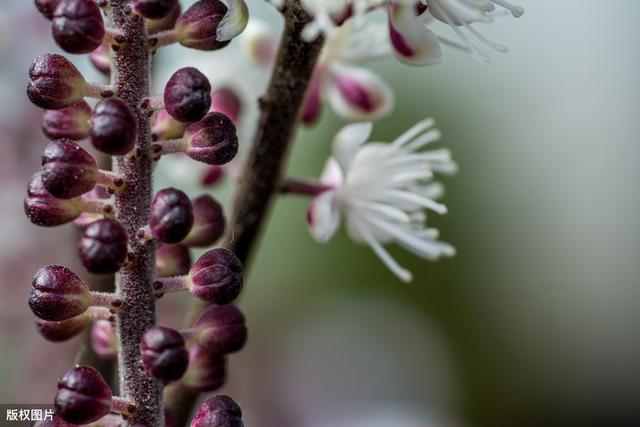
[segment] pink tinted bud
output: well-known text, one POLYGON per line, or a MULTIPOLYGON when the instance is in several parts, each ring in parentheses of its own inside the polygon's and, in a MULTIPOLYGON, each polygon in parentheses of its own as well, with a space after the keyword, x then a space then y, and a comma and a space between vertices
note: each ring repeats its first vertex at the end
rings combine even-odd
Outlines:
POLYGON ((111 71, 111 57, 110 46, 106 43, 102 43, 99 47, 94 50, 89 54, 89 58, 91 62, 97 70, 106 75, 109 76, 111 71))
POLYGON ((52 23, 52 30, 53 36, 57 44, 64 50, 70 53, 80 54, 92 52, 99 47, 103 40, 105 31, 100 9, 94 0, 64 0, 60 1, 54 12, 52 23))
POLYGON ((101 101, 95 106, 90 125, 90 131, 91 141, 95 148, 107 154, 114 155, 124 155, 133 149, 136 141, 137 133, 137 120, 135 115, 131 109, 122 99, 116 98, 109 98, 101 101))
POLYGON ((206 51, 219 49, 225 47, 230 41, 217 41, 217 34, 218 26, 228 10, 224 3, 218 0, 199 0, 194 4, 179 17, 176 23, 175 28, 178 38, 180 44, 187 47, 206 51))
POLYGON ((217 390, 223 385, 225 380, 226 362, 225 357, 210 352, 201 347, 196 345, 189 349, 189 366, 181 381, 184 386, 200 392, 208 392, 217 390))
POLYGON ((90 272, 96 274, 107 274, 114 273, 120 270, 126 259, 128 250, 128 239, 126 231, 122 225, 114 219, 110 218, 106 218, 94 222, 84 229, 82 237, 79 242, 78 247, 79 256, 84 267, 90 272))
POLYGON ((181 244, 162 244, 156 251, 156 268, 158 277, 163 277, 180 276, 188 274, 191 267, 191 257, 188 247, 181 244))
POLYGON ((216 185, 220 183, 224 177, 225 173, 223 167, 216 165, 209 165, 205 170, 202 176, 201 180, 201 184, 206 187, 211 187, 216 185))
POLYGON ((233 399, 225 395, 218 395, 209 398, 200 404, 191 423, 191 427, 244 427, 242 420, 242 413, 241 409, 233 399))
POLYGON ((320 116, 322 109, 322 101, 321 96, 322 84, 322 80, 324 77, 323 66, 317 66, 312 77, 306 97, 303 110, 302 121, 306 124, 311 124, 316 122, 320 116))
POLYGON ((178 3, 178 0, 133 0, 132 3, 134 10, 146 18, 157 20, 166 17, 175 7, 178 3))
POLYGON ((152 202, 150 219, 149 224, 152 234, 160 241, 166 243, 177 243, 184 239, 190 231, 194 221, 193 210, 190 200, 185 193, 174 188, 168 188, 159 191, 152 202))
POLYGON ((242 264, 232 251, 222 248, 216 248, 206 252, 195 262, 190 271, 190 291, 195 297, 213 304, 222 305, 231 303, 239 294, 243 285, 242 268, 242 264))
POLYGON ((86 284, 74 273, 66 267, 59 265, 52 265, 41 268, 34 277, 28 301, 30 307, 34 314, 43 320, 54 321, 62 321, 80 315, 85 312, 91 303, 91 293, 86 284))
POLYGON ((108 414, 111 408, 112 392, 108 385, 96 369, 86 366, 78 366, 66 372, 58 383, 58 390, 54 402, 56 413, 67 422, 78 424, 87 424, 98 420, 108 414))
POLYGON ((164 92, 164 104, 167 111, 172 117, 181 122, 195 122, 203 118, 210 108, 211 104, 211 85, 205 75, 195 68, 191 67, 187 67, 179 70, 174 73, 166 84, 164 92))
POLYGON ((165 384, 179 380, 184 374, 187 369, 189 362, 189 355, 185 347, 185 343, 184 339, 180 333, 172 329, 162 326, 155 326, 146 331, 142 338, 140 347, 141 349, 143 365, 148 373, 153 377, 158 379, 165 384))
POLYGON ((242 107, 240 98, 231 88, 223 87, 213 91, 212 96, 211 111, 222 113, 226 116, 237 126, 238 124, 239 117, 242 111, 242 107))
POLYGON ((53 54, 44 54, 37 58, 32 64, 29 71, 30 80, 27 87, 27 95, 33 104, 41 108, 46 109, 58 109, 66 107, 82 99, 84 94, 85 82, 83 77, 74 65, 61 55, 53 54))
POLYGON ((208 195, 202 195, 191 200, 193 208, 194 218, 193 226, 187 236, 181 243, 185 245, 195 247, 204 247, 213 245, 223 234, 225 227, 225 219, 222 207, 214 198, 208 195))
POLYGON ((115 328, 111 322, 106 320, 98 320, 93 325, 91 331, 91 346, 95 353, 99 356, 106 359, 114 359, 117 355, 117 344, 115 328))
POLYGON ((148 34, 152 35, 163 31, 167 31, 173 29, 177 20, 181 14, 181 9, 180 5, 177 1, 172 10, 164 17, 160 19, 147 19, 145 22, 148 34))
POLYGON ((48 144, 42 156, 42 181, 45 188, 54 197, 66 199, 77 197, 90 191, 95 187, 99 172, 96 161, 89 153, 74 142, 68 139, 53 140, 48 144))
POLYGON ((82 200, 77 198, 71 199, 58 199, 51 195, 45 188, 42 181, 41 173, 39 172, 32 177, 27 190, 27 195, 24 202, 24 209, 27 216, 31 222, 37 225, 49 227, 61 225, 73 221, 79 217, 82 212, 83 206, 82 200))
POLYGON ((208 350, 214 353, 223 355, 239 351, 245 344, 247 337, 247 331, 245 318, 238 308, 232 305, 220 306, 216 305, 212 305, 205 310, 196 321, 193 327, 196 332, 196 338, 199 345, 208 350))
POLYGON ((233 159, 238 151, 238 138, 236 133, 236 129, 232 121, 222 113, 213 112, 207 114, 202 120, 189 126, 185 131, 184 138, 188 144, 188 148, 186 154, 193 159, 211 165, 221 165, 227 163, 233 159))
POLYGON ((51 139, 67 138, 75 140, 80 140, 88 137, 89 133, 89 120, 92 112, 91 108, 83 99, 67 107, 56 110, 47 110, 43 116, 42 127, 44 134, 51 139))
POLYGON ((40 319, 36 319, 36 326, 39 333, 46 339, 53 342, 60 342, 65 341, 74 337, 80 333, 91 324, 92 318, 86 312, 72 318, 60 321, 48 321, 40 319))

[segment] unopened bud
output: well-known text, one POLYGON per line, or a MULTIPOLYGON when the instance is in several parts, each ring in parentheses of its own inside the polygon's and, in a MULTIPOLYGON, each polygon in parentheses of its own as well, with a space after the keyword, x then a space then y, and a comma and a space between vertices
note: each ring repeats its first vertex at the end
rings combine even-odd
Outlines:
POLYGON ((91 367, 85 366, 78 366, 66 372, 58 383, 58 390, 54 402, 56 413, 67 422, 78 424, 86 424, 96 421, 108 414, 111 408, 112 392, 108 385, 98 371, 91 367))
POLYGON ((67 107, 56 110, 47 110, 44 115, 42 122, 42 128, 46 136, 51 139, 68 138, 74 140, 80 140, 88 137, 89 133, 89 121, 92 112, 91 108, 83 99, 67 107))
POLYGON ((70 53, 80 54, 92 52, 100 46, 104 38, 105 31, 100 9, 94 0, 65 0, 60 1, 54 12, 52 23, 52 30, 53 36, 57 44, 64 50, 70 53))
POLYGON ((158 277, 163 277, 180 276, 188 274, 191 267, 191 259, 189 249, 182 244, 162 244, 156 251, 156 268, 158 277))
POLYGON ((237 307, 230 305, 223 306, 213 305, 205 310, 196 321, 193 326, 198 345, 214 353, 223 355, 239 351, 245 344, 247 337, 247 330, 244 316, 237 307))
POLYGON ((191 292, 195 297, 213 304, 224 305, 231 303, 239 294, 242 288, 243 283, 242 272, 242 264, 232 251, 222 248, 218 248, 207 251, 194 263, 189 273, 190 281, 189 287, 191 292))
POLYGON ((166 17, 175 7, 178 3, 178 0, 133 0, 132 4, 135 11, 146 18, 157 20, 166 17))
POLYGON ((189 362, 189 355, 185 347, 185 343, 184 339, 180 333, 172 329, 161 326, 155 326, 146 331, 142 338, 141 345, 142 361, 145 368, 150 375, 166 384, 179 380, 184 374, 187 369, 189 362))
POLYGON ((65 341, 74 337, 80 333, 92 323, 92 317, 85 312, 72 318, 60 321, 48 321, 40 319, 36 319, 36 326, 39 333, 46 339, 53 342, 58 342, 65 341))
POLYGON ((202 402, 198 408, 191 423, 191 427, 244 427, 242 420, 242 413, 241 409, 233 399, 225 395, 218 395, 209 398, 202 402))
POLYGON ((55 321, 66 320, 84 313, 91 304, 91 293, 86 284, 74 273, 66 267, 59 265, 52 265, 41 268, 34 276, 28 302, 31 309, 35 315, 44 320, 55 321))
POLYGON ((181 122, 195 122, 203 118, 209 110, 211 106, 211 86, 208 79, 199 71, 195 68, 191 67, 187 67, 179 70, 174 73, 166 84, 164 92, 164 105, 166 110, 172 117, 181 122))
POLYGON ((48 144, 42 156, 42 181, 45 188, 51 195, 58 198, 67 199, 77 197, 90 191, 95 187, 99 174, 97 164, 93 156, 77 144, 69 139, 61 139, 52 141, 48 144))
POLYGON ((124 155, 133 149, 136 141, 137 131, 137 122, 136 117, 131 109, 122 99, 116 98, 109 98, 101 101, 95 107, 91 120, 90 131, 91 141, 95 148, 107 154, 114 155, 124 155))
POLYGON ((191 202, 193 207, 194 219, 194 223, 189 234, 181 243, 185 245, 195 247, 203 247, 210 246, 220 239, 225 229, 225 219, 222 207, 213 197, 205 194, 195 198, 191 202))
POLYGON ((181 191, 174 188, 168 188, 159 191, 156 195, 152 203, 149 225, 151 232, 159 241, 166 243, 177 243, 184 239, 190 231, 194 221, 192 205, 186 194, 181 191))
POLYGON ((91 346, 94 352, 99 356, 105 359, 114 359, 117 355, 117 342, 115 329, 111 321, 104 320, 98 320, 93 325, 91 331, 91 346))
POLYGON ((53 54, 44 54, 37 58, 32 64, 29 71, 30 80, 27 87, 27 94, 32 103, 41 108, 46 109, 58 109, 66 107, 82 99, 84 94, 85 82, 84 78, 74 65, 61 55, 53 54))
POLYGON ((219 0, 199 0, 194 4, 179 17, 176 23, 175 28, 178 36, 178 40, 181 45, 191 48, 208 51, 222 48, 229 44, 229 40, 220 41, 217 37, 218 28, 223 18, 227 13, 228 7, 219 0))
POLYGON ((96 274, 107 274, 114 273, 120 270, 126 259, 128 250, 128 239, 126 231, 122 225, 114 219, 110 218, 105 218, 94 222, 87 226, 83 231, 83 235, 79 242, 78 247, 79 256, 84 267, 90 272, 96 274))
POLYGON ((211 165, 219 165, 226 164, 234 158, 238 151, 238 138, 236 133, 236 129, 232 121, 222 113, 210 112, 200 121, 191 125, 185 130, 184 139, 188 146, 186 154, 193 159, 211 165))
POLYGON ((42 177, 40 171, 32 177, 27 190, 27 195, 24 202, 24 209, 27 216, 31 222, 37 225, 49 227, 61 225, 73 221, 79 217, 83 210, 83 205, 82 200, 77 198, 71 199, 58 199, 51 195, 45 188, 42 181, 42 177))
POLYGON ((223 356, 212 353, 197 345, 189 348, 189 366, 181 381, 184 386, 200 392, 208 392, 217 390, 224 384, 226 368, 226 360, 223 356))

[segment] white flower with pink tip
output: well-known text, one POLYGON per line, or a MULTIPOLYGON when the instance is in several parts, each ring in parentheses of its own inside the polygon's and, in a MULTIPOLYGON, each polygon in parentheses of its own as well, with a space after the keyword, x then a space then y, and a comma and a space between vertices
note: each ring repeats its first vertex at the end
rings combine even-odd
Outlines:
POLYGON ((383 245, 395 243, 425 259, 436 260, 444 256, 453 256, 456 250, 450 245, 438 240, 438 230, 426 226, 426 209, 443 215, 447 210, 445 206, 435 201, 443 192, 442 184, 433 181, 433 173, 453 174, 457 169, 448 150, 419 151, 425 146, 441 138, 439 131, 433 128, 434 122, 430 119, 418 123, 391 143, 375 142, 366 143, 372 130, 372 123, 359 123, 346 126, 334 138, 332 154, 325 167, 321 180, 321 184, 312 201, 308 214, 309 228, 314 239, 321 243, 327 242, 336 232, 344 218, 349 236, 356 242, 368 244, 389 269, 404 282, 412 281, 412 274, 397 263, 383 245))

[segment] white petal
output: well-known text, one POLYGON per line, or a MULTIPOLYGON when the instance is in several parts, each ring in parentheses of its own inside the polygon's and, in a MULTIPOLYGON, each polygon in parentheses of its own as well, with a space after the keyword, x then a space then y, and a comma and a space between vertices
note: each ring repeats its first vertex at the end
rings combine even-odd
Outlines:
POLYGON ((328 90, 329 101, 334 111, 343 118, 349 120, 374 120, 386 115, 392 110, 394 103, 394 96, 392 91, 382 79, 372 72, 366 69, 358 67, 347 67, 341 66, 332 68, 332 76, 328 90))
POLYGON ((336 188, 342 185, 344 179, 344 175, 341 169, 336 160, 332 157, 330 157, 325 164, 320 180, 324 184, 329 185, 336 188))
POLYGON ((313 238, 319 243, 325 243, 330 240, 337 230, 340 224, 340 213, 337 205, 336 194, 334 191, 327 191, 319 195, 312 200, 308 213, 307 218, 310 232, 313 238))
POLYGON ((216 34, 216 39, 219 41, 228 41, 240 34, 246 28, 249 18, 249 11, 244 1, 245 0, 229 0, 230 3, 227 12, 219 23, 216 34))
POLYGON ((439 41, 435 34, 427 28, 415 14, 414 5, 393 4, 389 3, 389 24, 390 38, 395 56, 402 62, 411 65, 421 66, 422 65, 432 65, 440 62, 442 58, 442 52, 439 41))
POLYGON ((344 173, 348 171, 351 163, 359 147, 367 141, 372 131, 373 124, 370 122, 356 123, 348 125, 342 128, 335 137, 333 142, 332 149, 333 156, 336 160, 344 173))

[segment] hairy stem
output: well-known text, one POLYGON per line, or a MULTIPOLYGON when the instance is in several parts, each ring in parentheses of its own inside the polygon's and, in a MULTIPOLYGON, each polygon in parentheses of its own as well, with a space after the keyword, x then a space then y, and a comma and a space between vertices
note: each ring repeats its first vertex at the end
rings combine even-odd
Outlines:
POLYGON ((142 244, 135 238, 137 231, 148 223, 152 196, 152 160, 150 150, 151 140, 149 118, 138 110, 141 100, 149 96, 150 82, 150 56, 146 46, 146 32, 142 18, 135 14, 126 15, 125 10, 130 0, 110 0, 111 25, 126 37, 127 42, 115 52, 112 68, 112 82, 118 95, 137 113, 138 131, 135 156, 114 157, 114 172, 125 179, 128 185, 125 190, 116 194, 116 217, 125 227, 130 237, 130 260, 116 276, 116 288, 125 303, 117 317, 118 361, 120 392, 123 397, 134 402, 137 408, 135 416, 128 420, 128 425, 163 426, 162 387, 159 382, 150 378, 141 368, 140 340, 144 332, 156 323, 155 297, 150 286, 154 277, 154 264, 155 248, 153 244, 142 244))
MULTIPOLYGON (((233 211, 225 240, 228 248, 234 251, 247 268, 246 264, 259 236, 273 199, 279 188, 289 149, 299 122, 299 115, 315 65, 318 59, 324 39, 318 39, 312 42, 304 42, 301 37, 302 29, 310 22, 310 18, 297 0, 288 0, 284 11, 285 25, 276 61, 267 92, 260 101, 261 112, 256 135, 240 176, 239 185, 233 204, 233 211)), ((168 408, 176 425, 184 425, 199 394, 179 384, 168 387, 165 394, 168 408)), ((186 323, 190 324, 206 307, 206 303, 199 301, 193 301, 186 323)))

